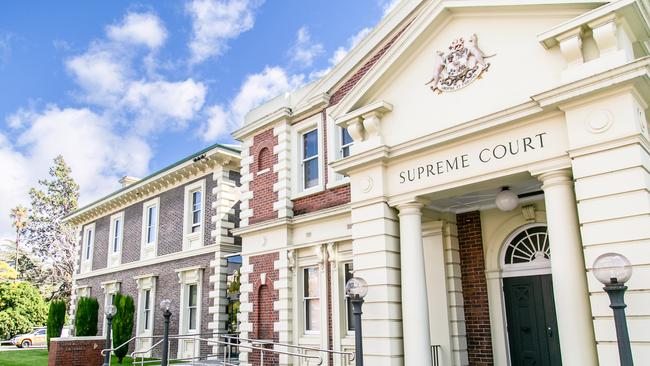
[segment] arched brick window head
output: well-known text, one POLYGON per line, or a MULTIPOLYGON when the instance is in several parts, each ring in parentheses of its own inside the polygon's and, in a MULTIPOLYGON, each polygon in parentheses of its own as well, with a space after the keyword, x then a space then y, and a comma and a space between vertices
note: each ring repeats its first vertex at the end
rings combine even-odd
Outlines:
POLYGON ((258 172, 266 169, 270 169, 272 163, 271 159, 272 159, 270 151, 268 147, 264 147, 259 151, 258 156, 258 163, 258 172))

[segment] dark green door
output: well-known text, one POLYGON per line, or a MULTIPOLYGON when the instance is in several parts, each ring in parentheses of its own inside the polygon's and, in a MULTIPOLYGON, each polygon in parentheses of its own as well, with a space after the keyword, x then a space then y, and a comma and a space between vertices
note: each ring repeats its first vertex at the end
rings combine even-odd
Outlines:
POLYGON ((561 360, 552 286, 551 275, 538 275, 521 277, 503 278, 509 341, 512 366, 561 366, 561 360))

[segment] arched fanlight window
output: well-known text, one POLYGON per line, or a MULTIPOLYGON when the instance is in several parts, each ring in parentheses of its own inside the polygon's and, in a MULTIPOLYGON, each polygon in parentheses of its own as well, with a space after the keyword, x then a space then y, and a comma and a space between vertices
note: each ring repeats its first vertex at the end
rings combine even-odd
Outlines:
POLYGON ((550 248, 546 225, 527 226, 521 229, 513 235, 511 240, 506 245, 503 265, 533 264, 545 265, 550 262, 550 248))

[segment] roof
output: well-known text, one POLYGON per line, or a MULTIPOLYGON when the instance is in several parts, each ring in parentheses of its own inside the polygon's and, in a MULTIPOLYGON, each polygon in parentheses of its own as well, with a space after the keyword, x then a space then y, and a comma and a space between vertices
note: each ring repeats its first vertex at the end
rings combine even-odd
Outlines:
POLYGON ((150 174, 134 183, 123 187, 86 205, 83 206, 63 217, 63 220, 66 221, 89 209, 120 195, 125 192, 133 190, 138 187, 143 186, 162 174, 172 170, 180 165, 203 155, 212 150, 224 150, 227 152, 232 153, 233 157, 239 158, 241 150, 237 145, 215 143, 201 150, 183 158, 150 174))

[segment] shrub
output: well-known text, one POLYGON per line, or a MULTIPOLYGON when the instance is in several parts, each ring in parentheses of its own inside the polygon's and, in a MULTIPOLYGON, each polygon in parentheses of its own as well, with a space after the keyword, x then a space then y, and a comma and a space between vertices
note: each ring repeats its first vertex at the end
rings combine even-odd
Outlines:
POLYGON ((88 297, 81 297, 78 301, 76 309, 75 320, 75 336, 96 336, 98 331, 98 316, 99 304, 97 299, 88 297))
MULTIPOLYGON (((128 341, 132 336, 133 333, 134 317, 135 308, 133 298, 129 296, 117 293, 114 300, 117 311, 113 319, 112 325, 113 335, 113 348, 117 347, 128 341)), ((124 346, 114 351, 115 356, 118 357, 118 362, 121 364, 128 351, 128 346, 124 346)))
POLYGON ((0 282, 0 339, 9 339, 15 335, 28 332, 33 328, 45 325, 47 314, 47 306, 40 293, 35 287, 26 282, 0 282))
POLYGON ((49 350, 50 338, 60 337, 63 326, 65 322, 66 309, 66 305, 64 301, 60 300, 53 300, 50 305, 47 321, 47 346, 49 350))

